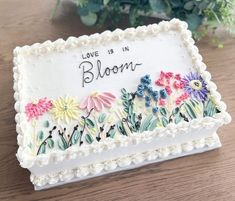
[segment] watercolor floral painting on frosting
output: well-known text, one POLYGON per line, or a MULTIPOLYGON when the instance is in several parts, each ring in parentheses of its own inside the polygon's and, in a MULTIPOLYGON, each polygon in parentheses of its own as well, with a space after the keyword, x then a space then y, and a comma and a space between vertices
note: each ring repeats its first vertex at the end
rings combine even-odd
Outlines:
POLYGON ((77 102, 74 97, 60 97, 54 100, 50 100, 45 97, 35 101, 26 104, 25 108, 25 112, 28 122, 32 124, 34 131, 33 141, 29 143, 28 147, 33 150, 32 154, 37 155, 47 153, 54 149, 65 150, 74 145, 82 146, 84 143, 89 144, 102 141, 107 138, 114 138, 119 135, 129 136, 135 134, 139 134, 148 131, 152 131, 157 128, 163 128, 172 123, 177 124, 190 121, 197 118, 202 118, 207 116, 211 117, 215 114, 220 112, 211 96, 206 83, 198 72, 191 72, 185 75, 161 71, 158 77, 151 78, 150 75, 143 75, 136 84, 136 90, 131 92, 124 88, 120 89, 120 94, 113 94, 109 92, 95 92, 84 98, 81 102, 77 102), (43 120, 44 129, 37 131, 37 125, 41 119, 46 113, 50 120, 43 120))

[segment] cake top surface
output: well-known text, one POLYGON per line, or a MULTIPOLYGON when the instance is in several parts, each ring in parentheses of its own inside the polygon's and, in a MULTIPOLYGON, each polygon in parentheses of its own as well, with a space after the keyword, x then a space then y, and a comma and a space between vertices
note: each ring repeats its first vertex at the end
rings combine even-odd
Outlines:
POLYGON ((117 146, 125 146, 129 143, 138 142, 165 135, 174 136, 179 131, 187 131, 195 127, 217 125, 229 122, 230 118, 222 101, 220 95, 216 90, 216 86, 211 80, 210 73, 206 71, 206 67, 191 36, 191 32, 187 30, 187 24, 178 20, 174 19, 168 22, 135 28, 130 28, 123 31, 118 29, 113 32, 107 31, 89 36, 71 37, 65 41, 61 39, 54 42, 48 41, 41 44, 37 43, 31 46, 17 47, 14 51, 14 86, 16 102, 15 106, 17 113, 16 117, 19 149, 17 155, 22 167, 31 167, 35 165, 45 165, 50 161, 52 153, 55 156, 53 160, 79 153, 85 155, 97 150, 111 149, 117 146))

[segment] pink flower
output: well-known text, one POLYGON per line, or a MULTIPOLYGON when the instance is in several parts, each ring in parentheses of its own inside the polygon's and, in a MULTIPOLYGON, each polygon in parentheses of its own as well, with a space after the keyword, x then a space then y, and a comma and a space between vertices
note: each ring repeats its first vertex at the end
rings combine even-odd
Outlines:
POLYGON ((97 92, 89 96, 81 102, 80 107, 81 109, 85 109, 89 112, 92 108, 93 109, 97 111, 101 111, 104 108, 109 108, 113 105, 112 104, 116 98, 114 95, 108 92, 98 93, 97 92))
POLYGON ((160 98, 159 100, 159 104, 160 106, 164 106, 166 103, 166 101, 164 99, 160 98))
POLYGON ((182 102, 189 98, 189 94, 185 92, 185 93, 180 96, 176 99, 176 105, 180 105, 181 103, 182 102))
POLYGON ((172 91, 170 86, 166 86, 165 89, 168 95, 169 95, 173 92, 172 91))
POLYGON ((38 119, 39 116, 41 116, 52 108, 52 102, 49 100, 48 102, 46 96, 45 98, 40 99, 36 102, 38 103, 28 103, 25 107, 25 111, 27 118, 28 116, 28 121, 32 120, 34 118, 38 119))
POLYGON ((174 81, 174 84, 173 85, 175 89, 183 89, 185 84, 184 83, 182 80, 178 80, 174 81))

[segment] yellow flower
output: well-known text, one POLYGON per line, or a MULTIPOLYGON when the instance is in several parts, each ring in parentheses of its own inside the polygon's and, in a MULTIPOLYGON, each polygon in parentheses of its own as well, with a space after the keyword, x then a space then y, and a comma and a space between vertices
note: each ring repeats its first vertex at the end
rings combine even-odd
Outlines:
POLYGON ((62 98, 64 97, 60 97, 56 100, 52 101, 53 107, 51 111, 52 114, 57 122, 63 121, 67 123, 68 123, 72 120, 78 119, 78 116, 79 108, 78 104, 75 99, 68 97, 62 98))

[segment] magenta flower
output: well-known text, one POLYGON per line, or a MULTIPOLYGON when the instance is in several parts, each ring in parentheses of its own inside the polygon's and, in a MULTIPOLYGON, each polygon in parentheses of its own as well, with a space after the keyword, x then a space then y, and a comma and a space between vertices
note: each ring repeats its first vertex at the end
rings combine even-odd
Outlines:
POLYGON ((97 111, 101 111, 104 108, 109 108, 113 105, 112 104, 116 98, 114 95, 108 92, 106 92, 100 93, 96 92, 89 96, 81 102, 80 107, 81 109, 85 109, 89 112, 92 108, 93 109, 97 111))
POLYGON ((34 118, 38 119, 39 116, 41 116, 52 108, 52 103, 49 99, 49 102, 46 97, 41 99, 40 99, 36 102, 28 103, 25 107, 25 111, 27 118, 28 116, 28 121, 32 120, 34 118))

